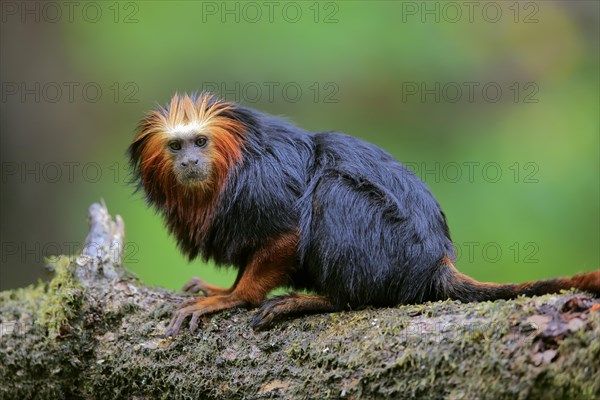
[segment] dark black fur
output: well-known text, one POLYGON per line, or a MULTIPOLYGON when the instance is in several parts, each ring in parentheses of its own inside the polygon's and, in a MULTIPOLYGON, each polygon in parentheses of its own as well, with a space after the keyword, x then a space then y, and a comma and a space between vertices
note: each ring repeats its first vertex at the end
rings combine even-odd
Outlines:
MULTIPOLYGON (((298 263, 290 277, 290 286, 296 289, 309 289, 328 296, 337 308, 367 304, 380 305, 419 302, 436 298, 436 288, 430 286, 442 258, 447 256, 454 260, 454 249, 443 212, 425 184, 413 173, 382 149, 353 137, 333 132, 312 133, 306 132, 281 119, 239 106, 228 115, 243 122, 247 128, 243 161, 229 174, 226 185, 219 198, 210 229, 202 240, 192 241, 189 236, 177 238, 180 249, 192 259, 200 255, 207 259, 212 258, 220 265, 232 265, 243 270, 253 252, 270 239, 289 231, 300 230, 298 263)), ((132 147, 130 154, 136 168, 140 157, 132 147)), ((160 196, 147 198, 161 211, 160 196)))

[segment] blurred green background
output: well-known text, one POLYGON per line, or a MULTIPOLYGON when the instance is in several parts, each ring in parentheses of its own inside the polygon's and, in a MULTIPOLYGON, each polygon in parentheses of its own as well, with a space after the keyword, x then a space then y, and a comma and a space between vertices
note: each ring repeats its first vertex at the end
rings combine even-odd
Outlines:
POLYGON ((324 2, 145 2, 80 2, 70 17, 63 5, 60 16, 41 2, 30 2, 33 14, 23 13, 23 3, 9 2, 18 8, 3 8, 2 41, 2 257, 0 288, 23 286, 42 277, 42 256, 69 250, 70 243, 81 243, 87 231, 86 208, 103 197, 112 213, 122 215, 126 224, 125 264, 147 283, 177 289, 193 274, 224 286, 233 282, 234 272, 196 261, 189 263, 179 253, 160 220, 128 184, 126 150, 142 113, 167 102, 174 92, 213 89, 219 95, 269 113, 285 116, 309 131, 338 130, 380 145, 413 169, 428 183, 444 210, 460 255, 457 268, 479 280, 505 282, 547 278, 598 269, 599 263, 599 167, 599 3, 590 1, 494 2, 406 2, 370 1, 324 2))

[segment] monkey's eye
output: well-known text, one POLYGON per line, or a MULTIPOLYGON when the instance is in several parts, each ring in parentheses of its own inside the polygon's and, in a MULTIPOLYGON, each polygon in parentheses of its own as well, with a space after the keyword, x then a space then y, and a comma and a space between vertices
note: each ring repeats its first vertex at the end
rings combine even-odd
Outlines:
POLYGON ((171 150, 176 151, 180 150, 181 149, 181 145, 179 141, 172 141, 168 143, 168 146, 171 150))
POLYGON ((207 138, 203 136, 199 136, 195 141, 195 145, 199 147, 204 147, 207 143, 207 138))

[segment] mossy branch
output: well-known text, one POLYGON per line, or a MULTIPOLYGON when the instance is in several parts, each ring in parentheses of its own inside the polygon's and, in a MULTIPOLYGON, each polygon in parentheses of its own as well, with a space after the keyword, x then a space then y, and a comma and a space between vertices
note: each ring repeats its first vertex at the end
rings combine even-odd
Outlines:
POLYGON ((248 328, 253 311, 233 310, 205 318, 201 331, 193 336, 186 332, 174 339, 163 339, 164 329, 176 304, 183 299, 180 294, 145 286, 120 264, 125 225, 119 217, 113 220, 103 204, 90 206, 90 230, 82 254, 76 257, 62 257, 54 262, 55 277, 49 282, 0 293, 0 398, 22 399, 29 398, 67 399, 74 398, 314 398, 543 399, 600 399, 600 307, 598 299, 576 292, 513 300, 470 304, 447 301, 427 304, 309 316, 282 322, 270 331, 257 333, 248 328))

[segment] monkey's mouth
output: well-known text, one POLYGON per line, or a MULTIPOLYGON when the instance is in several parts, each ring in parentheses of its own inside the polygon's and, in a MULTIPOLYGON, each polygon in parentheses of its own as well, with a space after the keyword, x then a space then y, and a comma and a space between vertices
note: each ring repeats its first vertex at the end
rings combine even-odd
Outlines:
POLYGON ((182 168, 176 172, 176 176, 179 183, 185 185, 192 185, 201 183, 206 181, 209 176, 209 172, 207 168, 182 168))

